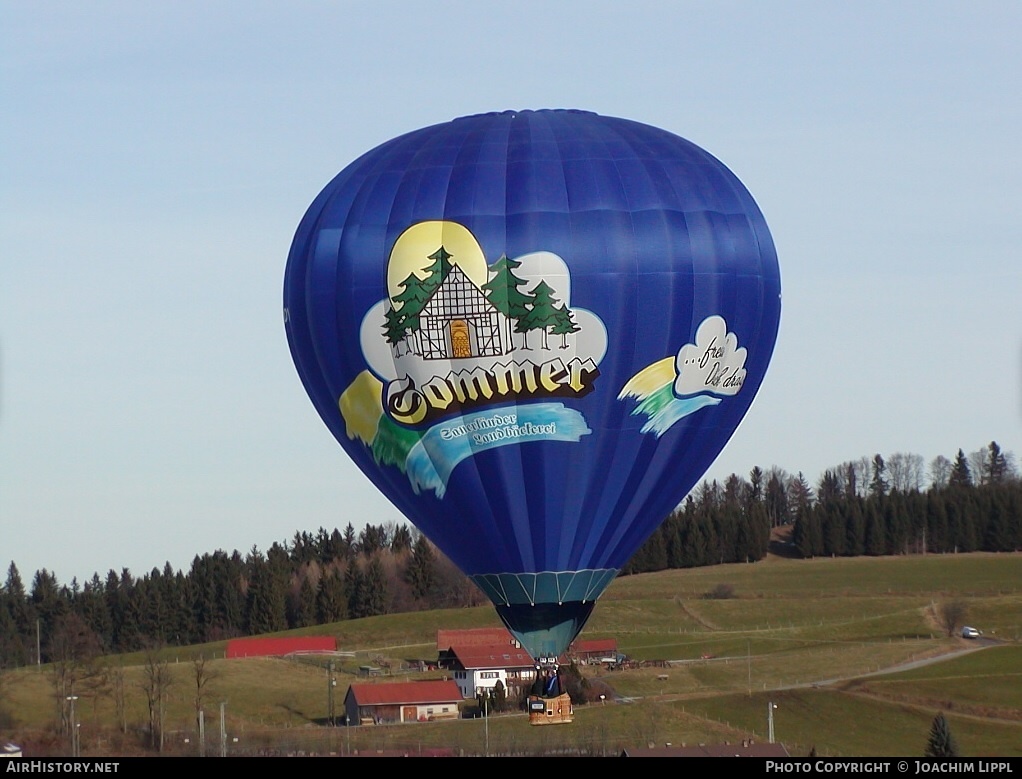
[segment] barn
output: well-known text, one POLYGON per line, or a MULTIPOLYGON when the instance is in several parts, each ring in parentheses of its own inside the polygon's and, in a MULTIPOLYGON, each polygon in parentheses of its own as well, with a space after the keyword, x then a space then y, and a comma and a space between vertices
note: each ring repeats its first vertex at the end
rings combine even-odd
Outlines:
POLYGON ((459 704, 463 699, 457 684, 450 679, 399 683, 378 683, 352 684, 347 691, 344 701, 346 720, 349 724, 368 724, 401 723, 442 719, 456 719, 459 715, 459 704))

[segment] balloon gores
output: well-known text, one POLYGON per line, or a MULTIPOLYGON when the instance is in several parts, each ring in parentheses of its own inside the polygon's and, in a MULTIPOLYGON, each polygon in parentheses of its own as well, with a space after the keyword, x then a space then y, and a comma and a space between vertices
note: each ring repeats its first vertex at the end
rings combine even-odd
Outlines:
POLYGON ((429 127, 387 141, 350 164, 315 198, 296 231, 285 271, 284 302, 287 337, 298 373, 319 414, 346 452, 382 493, 489 596, 505 624, 535 658, 558 657, 581 630, 599 597, 630 557, 696 483, 730 438, 758 392, 774 347, 780 319, 780 279, 776 253, 763 216, 747 189, 719 160, 689 141, 647 124, 580 111, 542 110, 481 114, 429 127))

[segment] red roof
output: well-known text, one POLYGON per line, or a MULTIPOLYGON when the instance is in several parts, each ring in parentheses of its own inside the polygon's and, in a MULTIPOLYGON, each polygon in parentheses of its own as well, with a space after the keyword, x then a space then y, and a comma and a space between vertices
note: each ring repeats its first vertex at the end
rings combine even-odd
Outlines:
POLYGON ((347 695, 353 695, 357 704, 361 706, 446 703, 462 701, 463 697, 456 683, 452 680, 370 684, 354 684, 350 685, 347 695))
POLYGON ((449 650, 466 670, 532 667, 536 663, 526 650, 500 643, 484 645, 452 645, 449 650))
POLYGON ((437 630, 437 648, 438 652, 444 651, 456 644, 462 646, 485 645, 492 645, 496 644, 518 646, 518 642, 506 628, 501 627, 484 628, 457 630, 437 630))
POLYGON ((616 639, 598 639, 579 641, 574 642, 570 647, 571 652, 582 654, 583 653, 610 653, 612 654, 617 652, 617 644, 616 639))
POLYGON ((312 637, 270 638, 254 638, 232 639, 228 641, 226 653, 227 658, 234 658, 268 656, 281 656, 298 652, 336 652, 336 638, 332 636, 310 636, 312 637))

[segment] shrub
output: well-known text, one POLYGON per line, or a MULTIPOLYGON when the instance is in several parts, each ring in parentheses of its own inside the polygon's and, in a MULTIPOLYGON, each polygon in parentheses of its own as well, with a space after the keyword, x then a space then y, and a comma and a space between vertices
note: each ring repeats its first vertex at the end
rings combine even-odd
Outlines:
POLYGON ((726 583, 721 583, 716 585, 713 589, 703 594, 704 599, 719 600, 736 598, 736 594, 733 585, 726 583))

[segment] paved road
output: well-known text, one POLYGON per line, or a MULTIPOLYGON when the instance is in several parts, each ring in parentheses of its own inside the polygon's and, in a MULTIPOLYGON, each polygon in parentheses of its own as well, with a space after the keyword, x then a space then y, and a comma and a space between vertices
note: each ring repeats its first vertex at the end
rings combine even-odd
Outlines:
POLYGON ((788 686, 790 688, 825 686, 854 679, 880 676, 897 673, 942 662, 1001 644, 995 639, 981 638, 970 642, 970 645, 962 646, 943 654, 895 665, 873 672, 846 677, 788 686))
MULTIPOLYGON (((995 646, 1000 645, 1004 642, 988 638, 980 638, 943 654, 903 663, 872 672, 855 674, 851 676, 781 685, 769 689, 774 690, 782 690, 824 687, 861 678, 874 677, 897 673, 942 662, 995 646)), ((707 662, 700 659, 670 661, 671 665, 682 665, 690 663, 707 662)), ((616 696, 616 701, 624 703, 631 702, 642 699, 639 697, 616 696)), ((716 660, 743 660, 744 658, 735 656, 726 658, 712 658, 716 660)))

